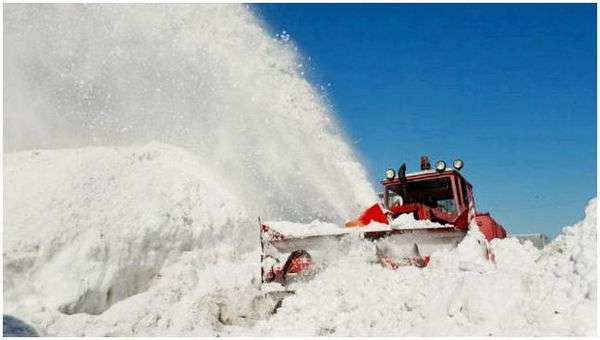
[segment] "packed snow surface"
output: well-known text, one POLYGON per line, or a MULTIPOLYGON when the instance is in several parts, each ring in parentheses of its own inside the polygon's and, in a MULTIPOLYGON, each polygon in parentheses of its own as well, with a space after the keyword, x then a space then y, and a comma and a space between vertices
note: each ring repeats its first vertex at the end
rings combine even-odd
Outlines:
MULTIPOLYGON (((9 4, 4 6, 4 215, 3 226, 4 312, 34 326, 41 335, 164 335, 593 335, 596 328, 596 199, 589 202, 584 220, 563 230, 563 234, 541 251, 512 239, 493 241, 496 264, 481 260, 481 234, 474 228, 456 249, 436 252, 427 268, 386 269, 372 262, 373 244, 352 233, 341 238, 334 253, 342 254, 311 281, 294 283, 295 295, 287 297, 274 315, 272 302, 259 289, 259 231, 257 217, 280 221, 292 230, 308 222, 310 232, 331 231, 375 202, 376 196, 356 155, 345 139, 324 98, 303 76, 307 66, 287 37, 274 38, 244 5, 33 5, 9 4)), ((408 218, 394 222, 407 228, 433 227, 408 218)))

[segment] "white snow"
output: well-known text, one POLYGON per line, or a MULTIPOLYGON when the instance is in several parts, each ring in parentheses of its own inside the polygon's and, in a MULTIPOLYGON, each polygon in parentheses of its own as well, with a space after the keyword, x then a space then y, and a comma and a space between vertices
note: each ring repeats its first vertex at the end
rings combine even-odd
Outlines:
POLYGON ((397 217, 391 221, 390 226, 395 229, 421 229, 425 228, 429 229, 442 228, 447 228, 451 226, 438 223, 426 220, 424 221, 418 221, 414 218, 412 214, 402 214, 397 217))
POLYGON ((5 155, 5 173, 4 268, 5 306, 15 305, 21 308, 42 308, 67 314, 80 313, 99 314, 118 301, 146 290, 158 280, 162 270, 180 259, 181 254, 196 250, 210 249, 209 257, 196 264, 199 268, 221 255, 226 258, 252 250, 242 234, 253 235, 254 225, 247 225, 248 219, 241 203, 224 182, 187 152, 164 144, 151 144, 141 148, 130 149, 92 148, 52 151, 44 150, 5 155), (229 249, 221 244, 231 244, 229 249))
MULTIPOLYGON (((231 188, 191 153, 169 145, 155 143, 137 148, 91 148, 29 151, 5 155, 4 300, 5 311, 31 323, 44 335, 63 335, 381 335, 594 335, 596 318, 596 200, 590 201, 584 220, 563 230, 563 234, 541 251, 512 238, 491 242, 496 260, 495 266, 482 260, 479 232, 472 230, 457 249, 437 251, 426 269, 404 268, 392 271, 372 262, 373 244, 357 237, 343 240, 347 255, 330 264, 311 281, 293 284, 296 294, 285 299, 277 314, 269 315, 270 304, 262 299, 256 283, 258 272, 258 225, 252 216, 248 216, 231 188)), ((332 224, 314 222, 314 226, 343 229, 332 224)))
POLYGON ((289 238, 301 238, 309 236, 341 235, 346 234, 361 234, 365 232, 380 231, 388 231, 392 229, 389 225, 376 222, 372 222, 368 225, 360 228, 348 228, 332 223, 324 222, 319 220, 315 220, 307 224, 287 221, 267 221, 262 223, 268 226, 273 230, 289 238))
MULTIPOLYGON (((61 336, 344 335, 594 335, 596 327, 596 199, 590 202, 583 221, 565 229, 560 237, 541 251, 512 239, 491 242, 497 264, 481 262, 480 234, 474 230, 455 250, 435 252, 428 267, 387 270, 367 258, 375 246, 364 239, 348 237, 338 245, 348 254, 331 263, 311 281, 295 283, 296 294, 285 299, 277 314, 269 315, 271 301, 263 299, 256 280, 259 272, 259 243, 257 217, 278 221, 313 222, 312 232, 323 226, 330 232, 377 199, 356 153, 351 149, 324 99, 302 75, 297 54, 289 38, 275 40, 244 5, 83 5, 29 5, 9 4, 4 6, 5 97, 4 212, 3 230, 4 312, 32 324, 43 335, 61 336)), ((402 220, 407 224, 417 228, 420 222, 402 220)))

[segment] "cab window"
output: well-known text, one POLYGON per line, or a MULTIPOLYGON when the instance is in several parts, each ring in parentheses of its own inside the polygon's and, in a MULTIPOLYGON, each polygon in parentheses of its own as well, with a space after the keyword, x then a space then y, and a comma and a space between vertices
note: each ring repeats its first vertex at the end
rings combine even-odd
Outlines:
POLYGON ((418 203, 426 205, 433 208, 440 208, 449 213, 457 213, 457 209, 452 190, 450 178, 445 177, 418 181, 408 182, 406 185, 406 197, 402 197, 402 191, 400 185, 389 186, 386 190, 388 199, 387 203, 389 209, 396 204, 401 204, 418 203))

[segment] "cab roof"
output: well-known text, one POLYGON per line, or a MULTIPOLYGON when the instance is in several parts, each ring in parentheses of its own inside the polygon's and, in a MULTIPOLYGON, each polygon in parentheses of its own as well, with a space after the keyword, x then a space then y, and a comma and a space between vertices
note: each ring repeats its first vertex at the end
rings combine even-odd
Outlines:
MULTIPOLYGON (((462 175, 458 170, 452 169, 447 169, 443 171, 438 171, 433 169, 431 170, 423 170, 415 172, 407 173, 406 174, 407 181, 422 179, 439 177, 448 175, 453 176, 458 176, 462 178, 470 185, 470 184, 462 175)), ((394 184, 399 182, 399 178, 395 178, 391 180, 385 179, 380 182, 384 185, 394 184)))

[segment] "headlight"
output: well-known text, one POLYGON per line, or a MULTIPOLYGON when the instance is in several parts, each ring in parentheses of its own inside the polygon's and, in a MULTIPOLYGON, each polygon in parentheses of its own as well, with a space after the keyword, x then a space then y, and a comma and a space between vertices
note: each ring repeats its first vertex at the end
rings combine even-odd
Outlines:
POLYGON ((453 165, 454 169, 459 170, 461 170, 463 168, 464 164, 462 160, 460 159, 456 159, 455 161, 454 159, 453 165))
POLYGON ((446 163, 444 161, 440 160, 436 162, 436 170, 439 171, 444 171, 446 168, 446 163))
POLYGON ((395 178, 395 174, 396 176, 395 170, 390 168, 391 169, 388 169, 385 173, 386 179, 392 180, 391 179, 395 178))

